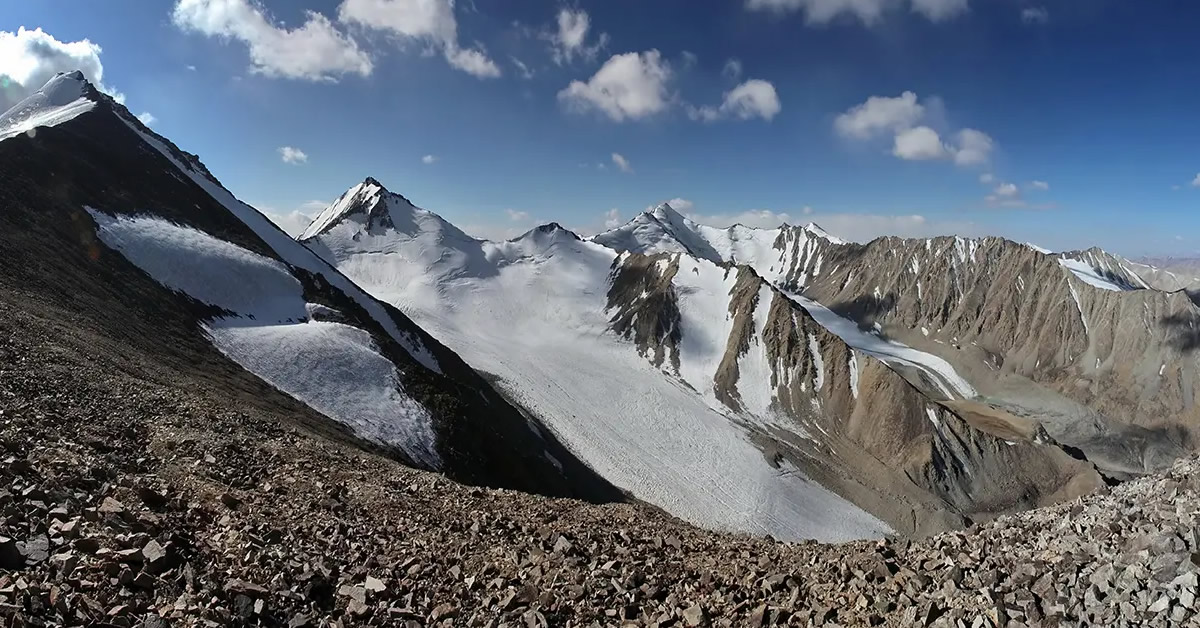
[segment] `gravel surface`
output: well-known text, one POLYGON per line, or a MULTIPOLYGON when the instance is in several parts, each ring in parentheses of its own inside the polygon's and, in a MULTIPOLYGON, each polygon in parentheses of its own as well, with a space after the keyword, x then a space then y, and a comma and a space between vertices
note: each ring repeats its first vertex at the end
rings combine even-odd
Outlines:
POLYGON ((952 626, 1197 625, 1197 572, 1200 561, 1200 463, 1182 460, 1168 474, 1126 482, 1105 493, 919 541, 889 540, 838 545, 790 544, 699 530, 647 507, 633 504, 603 505, 463 486, 313 433, 285 416, 239 403, 210 386, 185 387, 123 367, 41 318, 0 302, 0 619, 8 625, 222 626, 226 625, 587 626, 933 625, 952 626))

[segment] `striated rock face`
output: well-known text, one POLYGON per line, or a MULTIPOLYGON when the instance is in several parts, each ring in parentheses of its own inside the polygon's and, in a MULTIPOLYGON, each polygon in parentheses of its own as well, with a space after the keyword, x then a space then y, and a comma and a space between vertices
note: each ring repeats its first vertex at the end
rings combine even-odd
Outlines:
POLYGON ((1196 446, 1194 432, 1200 421, 1193 393, 1198 377, 1192 322, 1200 312, 1185 293, 1154 290, 1132 270, 1132 265, 1095 251, 1051 256, 1028 246, 997 238, 969 239, 943 237, 924 240, 882 238, 865 245, 834 245, 786 230, 775 243, 781 255, 778 285, 803 294, 868 327, 878 325, 887 335, 945 358, 964 374, 995 409, 1040 420, 1052 436, 1079 449, 1110 472, 1120 474, 1158 468, 1196 446))
POLYGON ((831 485, 897 529, 910 533, 927 533, 953 525, 965 517, 978 518, 1039 505, 1089 492, 1103 483, 1094 469, 1032 432, 1004 431, 980 421, 972 422, 920 391, 878 358, 854 348, 819 324, 800 304, 766 282, 751 267, 717 267, 676 254, 627 254, 616 259, 608 299, 614 330, 633 341, 640 355, 704 393, 709 385, 712 395, 751 430, 765 455, 786 460, 831 485), (721 350, 718 359, 710 360, 712 373, 697 373, 683 344, 700 332, 679 315, 680 300, 706 280, 707 274, 728 284, 726 336, 706 339, 721 350))

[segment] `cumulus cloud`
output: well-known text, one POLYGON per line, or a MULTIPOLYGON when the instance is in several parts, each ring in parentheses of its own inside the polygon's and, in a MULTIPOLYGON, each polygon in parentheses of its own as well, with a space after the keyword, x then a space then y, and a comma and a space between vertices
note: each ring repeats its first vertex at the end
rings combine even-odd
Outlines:
MULTIPOLYGON (((1010 182, 1000 182, 984 200, 987 206, 995 208, 1018 209, 1031 209, 1040 210, 1053 209, 1058 206, 1053 203, 1032 203, 1025 198, 1017 185, 1010 182)), ((1044 191, 1049 189, 1049 184, 1042 181, 1035 181, 1025 187, 1031 190, 1044 191)))
POLYGON ((616 208, 612 208, 604 214, 604 225, 605 229, 614 229, 622 224, 620 213, 620 210, 616 208))
POLYGON ((320 212, 324 210, 330 203, 319 200, 311 200, 301 204, 298 208, 288 211, 280 211, 270 206, 258 205, 257 207, 264 215, 292 237, 298 237, 320 212))
POLYGON ((39 89, 57 73, 80 70, 89 81, 119 102, 124 102, 124 95, 103 83, 104 70, 100 57, 102 50, 100 46, 87 39, 71 42, 62 42, 40 28, 30 30, 20 26, 16 32, 0 31, 0 80, 0 96, 0 111, 5 111, 39 89))
POLYGON ((297 148, 289 146, 283 146, 278 149, 282 162, 295 165, 306 163, 309 157, 301 150, 297 148))
POLYGON ((438 160, 437 156, 430 154, 426 154, 421 159, 422 163, 429 165, 434 163, 438 160))
POLYGON ((207 36, 240 41, 248 47, 251 60, 251 71, 269 76, 317 81, 333 81, 346 74, 370 75, 373 69, 372 61, 353 39, 338 30, 327 17, 312 11, 306 11, 304 25, 293 29, 278 25, 266 15, 260 5, 252 0, 179 0, 172 11, 172 21, 182 30, 196 32, 207 36))
POLYGON ((506 209, 505 211, 511 221, 516 222, 526 221, 529 217, 529 213, 524 211, 520 211, 512 209, 506 209))
POLYGON ((667 87, 672 77, 670 65, 656 49, 640 53, 632 52, 612 56, 587 82, 575 80, 558 93, 558 98, 568 109, 579 112, 598 111, 615 121, 643 119, 666 110, 672 100, 667 87))
POLYGON ((137 116, 138 120, 143 124, 148 127, 153 125, 157 120, 155 116, 148 112, 143 112, 137 116))
POLYGON ((837 117, 834 122, 835 130, 842 136, 855 139, 867 139, 883 131, 897 132, 910 128, 925 114, 925 108, 918 101, 917 95, 909 90, 896 97, 871 96, 863 103, 852 107, 837 117))
POLYGON ((769 12, 783 14, 801 11, 809 24, 819 25, 828 23, 842 15, 847 15, 869 25, 877 23, 888 9, 906 4, 910 4, 912 10, 935 22, 946 20, 966 11, 968 7, 968 0, 746 0, 745 5, 748 10, 769 12))
POLYGON ((1047 9, 1043 7, 1028 7, 1022 9, 1020 14, 1022 22, 1026 24, 1044 24, 1048 22, 1049 16, 1047 9))
POLYGON ((465 48, 460 46, 453 0, 344 0, 338 9, 338 22, 386 32, 402 38, 427 43, 440 51, 447 62, 453 67, 479 78, 492 78, 502 76, 498 65, 490 59, 482 48, 465 48))
POLYGON ((688 107, 688 114, 694 119, 710 122, 722 119, 733 118, 744 120, 758 117, 768 121, 781 111, 781 104, 773 84, 767 81, 758 79, 750 79, 725 93, 721 105, 715 106, 688 107))
POLYGON ((979 182, 986 185, 995 182, 995 176, 991 173, 984 173, 979 176, 979 182))
POLYGON ((1200 173, 1198 173, 1195 178, 1194 178, 1190 184, 1191 186, 1196 187, 1200 187, 1200 173))
POLYGON ((1013 198, 1019 196, 1019 190, 1015 184, 1006 182, 999 185, 993 190, 994 195, 999 198, 1013 198))
POLYGON ((598 54, 608 43, 608 33, 601 33, 593 45, 587 45, 587 37, 591 26, 589 14, 581 9, 574 10, 563 7, 556 16, 556 30, 542 36, 551 43, 551 51, 554 62, 559 65, 568 64, 578 57, 591 62, 598 54))
POLYGON ((896 135, 894 139, 893 155, 902 159, 911 160, 922 160, 939 159, 945 156, 947 149, 943 144, 938 133, 929 127, 920 126, 905 130, 896 135))
MULTIPOLYGON (((694 202, 680 197, 676 197, 665 202, 677 211, 685 214, 691 212, 694 208, 694 202)), ((651 207, 647 209, 654 209, 651 207)))
POLYGON ((620 171, 627 173, 632 173, 633 169, 629 161, 621 154, 614 152, 611 156, 612 161, 620 171))
POLYGON ((722 75, 731 80, 737 80, 741 77, 743 70, 743 66, 741 61, 735 58, 729 58, 726 62, 722 70, 722 75))
POLYGON ((967 128, 961 129, 945 138, 934 126, 943 126, 940 122, 941 102, 935 98, 929 99, 926 104, 921 103, 914 92, 906 91, 896 97, 874 96, 838 115, 834 121, 834 130, 839 136, 856 141, 866 141, 888 135, 892 136, 892 154, 898 158, 909 160, 951 159, 959 166, 976 166, 988 163, 995 144, 990 136, 979 130, 967 128))
POLYGON ((994 142, 991 137, 984 132, 969 128, 960 130, 957 135, 957 145, 952 148, 955 163, 961 166, 970 166, 986 164, 990 159, 991 153, 994 147, 994 142))

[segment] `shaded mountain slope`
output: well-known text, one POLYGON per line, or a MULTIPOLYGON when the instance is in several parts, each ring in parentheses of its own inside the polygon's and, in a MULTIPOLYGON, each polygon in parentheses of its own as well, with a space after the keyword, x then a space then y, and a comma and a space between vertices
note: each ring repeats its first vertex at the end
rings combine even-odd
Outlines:
POLYGON ((393 308, 378 302, 222 188, 198 160, 144 127, 128 112, 76 76, 60 75, 55 81, 69 81, 92 106, 73 117, 0 140, 0 192, 6 209, 0 213, 0 260, 6 268, 2 287, 13 300, 42 303, 65 325, 85 326, 112 343, 115 352, 169 365, 179 382, 210 382, 245 390, 248 403, 294 409, 298 405, 256 381, 255 375, 314 409, 296 413, 299 421, 321 431, 340 434, 420 467, 435 469, 461 481, 602 500, 621 496, 494 390, 464 362, 393 308))

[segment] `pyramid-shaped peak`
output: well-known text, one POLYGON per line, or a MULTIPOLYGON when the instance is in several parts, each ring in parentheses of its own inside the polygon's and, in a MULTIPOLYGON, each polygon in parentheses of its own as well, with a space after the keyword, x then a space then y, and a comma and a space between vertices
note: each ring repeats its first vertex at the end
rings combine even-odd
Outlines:
POLYGON ((815 235, 823 238, 835 244, 845 244, 846 241, 831 234, 815 222, 809 222, 802 228, 806 231, 815 235))

